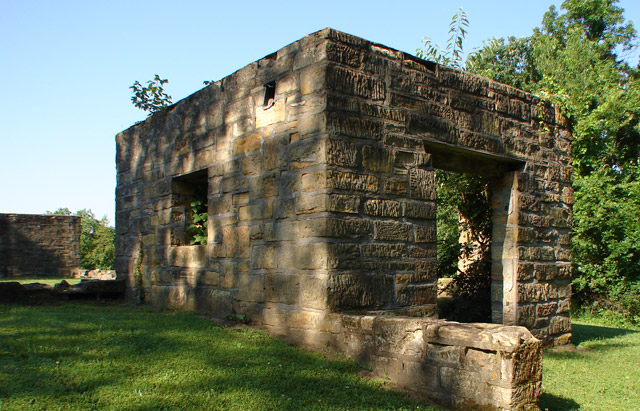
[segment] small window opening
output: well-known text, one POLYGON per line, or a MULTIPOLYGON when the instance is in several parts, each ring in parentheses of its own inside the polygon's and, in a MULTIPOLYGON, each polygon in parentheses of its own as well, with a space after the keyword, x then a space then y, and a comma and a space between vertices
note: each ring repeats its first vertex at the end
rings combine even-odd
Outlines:
POLYGON ((173 233, 171 241, 172 245, 203 245, 207 244, 208 229, 208 181, 207 170, 201 170, 196 172, 174 178, 172 181, 172 223, 173 233))
POLYGON ((274 105, 275 101, 276 82, 274 81, 267 83, 265 86, 265 93, 263 105, 263 109, 266 110, 270 108, 270 107, 274 105))

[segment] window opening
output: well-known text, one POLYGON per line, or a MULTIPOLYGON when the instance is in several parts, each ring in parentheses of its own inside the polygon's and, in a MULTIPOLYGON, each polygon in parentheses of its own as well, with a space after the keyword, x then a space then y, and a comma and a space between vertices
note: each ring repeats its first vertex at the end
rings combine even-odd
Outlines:
POLYGON ((267 83, 265 86, 265 92, 263 105, 263 109, 266 110, 270 108, 270 107, 274 105, 275 101, 276 82, 274 81, 267 83))
POLYGON ((207 244, 208 228, 208 181, 207 170, 201 170, 196 172, 173 178, 172 183, 172 218, 173 226, 172 245, 202 245, 207 244))

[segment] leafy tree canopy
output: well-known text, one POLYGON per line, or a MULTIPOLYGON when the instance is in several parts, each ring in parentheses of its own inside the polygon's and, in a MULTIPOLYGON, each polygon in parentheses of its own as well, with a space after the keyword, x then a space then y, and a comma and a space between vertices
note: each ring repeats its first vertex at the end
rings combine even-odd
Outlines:
POLYGON ((106 216, 101 219, 97 219, 94 213, 89 209, 83 209, 78 211, 74 214, 67 208, 60 208, 52 212, 47 211, 47 214, 62 215, 74 215, 82 217, 81 224, 80 250, 81 258, 81 267, 85 269, 114 269, 115 259, 115 248, 114 244, 115 234, 115 228, 110 226, 106 216))
POLYGON ((575 192, 573 253, 574 287, 578 303, 617 307, 635 321, 640 321, 640 239, 637 224, 640 219, 640 177, 638 160, 640 153, 640 66, 633 67, 623 59, 624 53, 637 46, 637 33, 632 23, 626 20, 616 0, 566 0, 558 11, 553 5, 544 16, 541 26, 530 37, 488 40, 483 48, 469 57, 465 68, 471 71, 534 93, 553 102, 569 119, 573 135, 574 188, 575 192))

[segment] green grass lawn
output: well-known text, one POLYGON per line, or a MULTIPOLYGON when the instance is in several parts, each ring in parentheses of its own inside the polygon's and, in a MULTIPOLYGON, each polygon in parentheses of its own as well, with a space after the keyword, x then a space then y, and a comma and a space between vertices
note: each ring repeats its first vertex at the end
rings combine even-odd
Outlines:
POLYGON ((561 347, 545 351, 543 370, 543 395, 540 402, 541 409, 558 410, 640 410, 640 328, 629 326, 608 327, 603 325, 603 321, 595 318, 573 320, 573 342, 576 347, 561 347))
MULTIPOLYGON (((157 313, 147 308, 116 304, 68 303, 40 306, 0 305, 0 410, 157 410, 162 409, 185 410, 219 409, 224 410, 396 410, 435 409, 390 389, 382 381, 359 378, 360 367, 351 361, 326 359, 320 354, 302 351, 285 342, 267 337, 263 332, 248 329, 222 328, 203 318, 187 313, 157 313)), ((545 350, 542 409, 559 410, 640 410, 640 330, 636 328, 612 328, 584 320, 574 322, 575 349, 545 350)))
POLYGON ((0 278, 0 282, 12 282, 16 281, 22 284, 35 283, 40 283, 49 285, 53 286, 59 283, 63 280, 66 280, 69 284, 74 285, 79 283, 82 279, 74 278, 0 278))
POLYGON ((147 308, 116 305, 77 304, 61 304, 42 306, 16 306, 0 305, 0 410, 161 410, 401 410, 434 409, 387 388, 383 382, 359 378, 360 367, 352 361, 328 360, 319 354, 302 351, 285 342, 267 337, 265 333, 249 329, 222 328, 196 315, 183 313, 155 313, 147 308))

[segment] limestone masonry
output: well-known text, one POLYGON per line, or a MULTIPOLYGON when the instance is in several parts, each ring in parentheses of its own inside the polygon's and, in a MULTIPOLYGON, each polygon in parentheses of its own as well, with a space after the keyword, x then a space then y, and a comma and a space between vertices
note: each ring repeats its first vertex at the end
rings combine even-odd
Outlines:
POLYGON ((571 138, 566 120, 552 105, 522 91, 327 28, 299 40, 176 103, 117 135, 116 268, 119 278, 127 278, 129 290, 159 307, 184 307, 220 317, 240 313, 271 332, 311 346, 329 344, 406 387, 449 406, 506 409, 533 409, 540 393, 541 356, 539 340, 563 344, 571 338, 569 313, 572 204, 571 138), (493 195, 492 273, 492 320, 495 324, 460 324, 437 320, 435 168, 490 176, 493 195), (193 245, 191 203, 196 200, 208 204, 207 245, 193 245))
POLYGON ((15 214, 0 214, 0 277, 41 277, 46 276, 71 277, 80 266, 80 240, 81 218, 73 216, 15 214))

